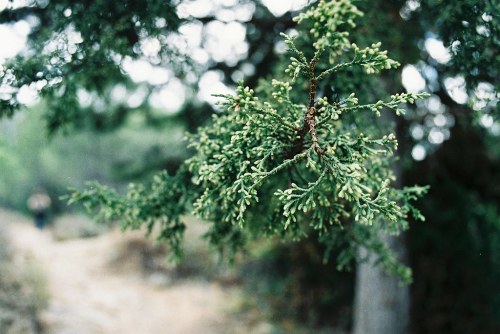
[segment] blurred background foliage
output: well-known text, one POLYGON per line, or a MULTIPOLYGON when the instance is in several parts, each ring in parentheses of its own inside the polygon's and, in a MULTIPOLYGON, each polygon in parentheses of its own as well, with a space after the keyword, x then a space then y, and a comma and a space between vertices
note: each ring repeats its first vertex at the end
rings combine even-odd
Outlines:
MULTIPOLYGON (((11 63, 11 73, 6 64, 0 65, 0 79, 11 88, 0 92, 1 114, 10 115, 23 99, 19 91, 32 89, 42 97, 41 101, 0 124, 0 204, 24 211, 26 199, 35 186, 45 187, 55 202, 54 211, 63 212, 69 210, 57 197, 67 193, 67 187, 82 187, 85 181, 94 180, 122 189, 131 181, 147 182, 155 171, 166 169, 172 173, 189 154, 182 140, 184 131, 193 132, 216 111, 211 94, 231 91, 239 79, 254 88, 260 80, 283 70, 284 48, 279 32, 293 33, 293 12, 301 8, 299 2, 283 9, 269 1, 231 0, 219 1, 148 1, 146 7, 129 0, 119 5, 105 0, 80 2, 54 0, 33 2, 30 6, 0 11, 0 24, 12 25, 21 20, 30 23, 29 50, 21 52, 11 63), (230 30, 238 37, 227 38, 225 32, 230 30), (80 37, 68 32, 80 31, 80 37)), ((498 86, 499 35, 498 0, 377 0, 355 2, 365 14, 353 36, 360 46, 379 41, 402 66, 400 70, 386 75, 378 82, 359 82, 354 73, 339 79, 346 91, 369 85, 368 94, 378 95, 381 91, 399 92, 402 83, 407 90, 431 92, 432 96, 398 120, 399 155, 402 168, 402 185, 427 184, 431 186, 429 194, 418 203, 427 219, 426 223, 412 224, 407 239, 409 263, 413 270, 411 315, 412 333, 497 333, 500 329, 500 188, 498 86)), ((309 241, 286 245, 277 240, 257 249, 241 270, 261 306, 279 319, 297 319, 312 326, 350 327, 354 274, 338 273, 332 264, 325 265, 318 259, 319 245, 309 241)))
POLYGON ((177 144, 183 140, 184 128, 175 120, 156 127, 150 127, 142 115, 135 115, 114 132, 97 132, 90 129, 83 129, 71 136, 58 134, 49 138, 40 115, 47 107, 41 104, 33 107, 29 114, 20 112, 14 119, 1 124, 3 130, 0 136, 0 164, 2 171, 0 175, 0 202, 4 206, 11 207, 21 211, 26 211, 26 200, 35 187, 42 187, 48 191, 54 201, 53 210, 58 213, 68 209, 64 201, 60 201, 59 197, 68 193, 68 187, 82 188, 88 180, 98 180, 122 189, 130 181, 145 181, 159 169, 174 169, 187 155, 186 148, 177 144))

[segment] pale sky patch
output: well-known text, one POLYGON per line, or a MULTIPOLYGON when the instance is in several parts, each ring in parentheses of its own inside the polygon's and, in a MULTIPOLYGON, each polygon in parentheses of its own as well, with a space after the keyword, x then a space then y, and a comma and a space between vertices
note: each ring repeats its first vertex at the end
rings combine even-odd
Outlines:
POLYGON ((111 99, 115 102, 122 102, 125 98, 128 92, 127 91, 126 87, 122 84, 117 84, 111 91, 111 99))
POLYGON ((480 122, 483 127, 488 128, 492 127, 494 123, 494 120, 492 116, 488 114, 483 114, 480 119, 480 122))
POLYGON ((243 24, 236 22, 225 23, 218 21, 212 21, 205 26, 205 31, 207 35, 207 38, 204 44, 204 48, 215 61, 225 61, 230 64, 234 64, 245 56, 248 50, 248 45, 245 40, 246 33, 246 29, 243 24))
POLYGON ((429 142, 432 144, 438 145, 444 142, 445 138, 444 133, 438 128, 432 128, 429 133, 428 138, 429 142))
POLYGON ((455 77, 451 77, 444 79, 444 84, 447 92, 454 101, 460 104, 465 104, 468 99, 468 95, 466 91, 465 80, 462 76, 457 76, 455 77))
POLYGON ((445 47, 442 41, 439 40, 431 37, 426 39, 424 44, 426 49, 430 56, 438 62, 442 64, 444 64, 450 61, 451 57, 451 55, 448 48, 445 47))
POLYGON ((416 67, 412 65, 406 65, 402 71, 402 83, 406 90, 411 93, 418 93, 424 91, 426 86, 426 82, 416 67))
POLYGON ((128 95, 126 99, 126 103, 129 108, 137 108, 143 104, 146 97, 148 93, 146 89, 142 87, 138 87, 132 94, 128 95))
POLYGON ((133 60, 128 57, 123 60, 121 66, 123 69, 130 77, 133 81, 138 82, 147 82, 153 85, 159 85, 164 84, 170 80, 173 76, 170 70, 163 67, 157 66, 153 66, 149 61, 142 59, 137 60, 133 60))
POLYGON ((159 40, 156 38, 147 38, 141 41, 141 49, 143 53, 146 57, 157 57, 161 49, 161 45, 159 40))
POLYGON ((37 102, 38 98, 38 92, 34 83, 30 85, 23 85, 19 90, 16 97, 19 102, 27 106, 31 106, 35 104, 37 102))
POLYGON ((301 9, 307 5, 309 1, 307 0, 262 0, 262 2, 269 10, 274 16, 281 16, 289 11, 296 11, 301 9))
POLYGON ((16 30, 15 26, 2 24, 0 27, 0 39, 1 43, 0 52, 0 63, 4 63, 7 58, 15 57, 25 46, 26 42, 25 25, 18 26, 16 30))
POLYGON ((181 108, 185 101, 186 95, 186 90, 184 85, 177 78, 173 78, 169 83, 158 91, 151 94, 149 99, 149 103, 155 108, 163 110, 168 113, 173 113, 177 112, 181 108))
POLYGON ((426 150, 424 146, 420 144, 416 144, 413 148, 411 154, 414 160, 419 161, 421 161, 425 159, 427 154, 426 150))
POLYGON ((2 11, 7 8, 7 7, 9 3, 9 1, 7 0, 0 0, 0 11, 2 11))
POLYGON ((214 4, 213 0, 194 0, 190 1, 183 1, 177 8, 177 12, 180 18, 186 18, 190 16, 197 17, 204 17, 209 15, 212 11, 214 4))
POLYGON ((221 82, 223 78, 221 73, 217 71, 209 71, 202 75, 199 81, 199 90, 197 95, 200 100, 206 101, 212 104, 214 104, 222 99, 218 97, 214 97, 213 94, 233 94, 234 90, 231 89, 221 82))
POLYGON ((415 124, 411 126, 410 132, 413 139, 417 140, 421 140, 424 136, 424 129, 422 125, 419 124, 415 124))

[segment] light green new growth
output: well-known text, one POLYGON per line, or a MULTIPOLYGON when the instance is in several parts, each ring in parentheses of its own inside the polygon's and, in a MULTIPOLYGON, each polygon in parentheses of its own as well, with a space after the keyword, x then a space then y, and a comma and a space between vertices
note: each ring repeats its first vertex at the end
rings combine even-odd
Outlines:
POLYGON ((390 185, 394 179, 389 160, 398 144, 394 133, 375 137, 374 124, 368 123, 364 129, 352 123, 352 113, 374 113, 377 117, 386 109, 393 109, 398 115, 404 112, 400 104, 413 103, 427 94, 399 93, 371 104, 360 104, 354 93, 331 101, 326 97, 317 97, 322 81, 335 82, 332 76, 359 66, 367 74, 375 74, 398 66, 377 43, 363 49, 350 42, 346 28, 355 28, 354 19, 363 14, 349 1, 321 2, 297 17, 297 22, 313 24, 309 34, 314 43, 315 52, 310 59, 298 48, 294 39, 282 34, 292 55, 287 71, 291 79, 272 80, 269 93, 258 97, 253 89, 239 85, 235 95, 223 95, 220 103, 223 113, 214 116, 212 124, 201 129, 189 138, 189 146, 196 152, 175 177, 163 177, 155 181, 152 192, 133 189, 126 199, 120 199, 106 189, 98 187, 74 195, 73 200, 82 200, 108 218, 125 219, 124 227, 137 228, 137 221, 146 221, 150 228, 158 220, 162 225, 162 236, 179 254, 182 231, 180 216, 192 208, 195 214, 210 222, 209 241, 218 248, 235 251, 244 246, 248 237, 275 236, 297 240, 306 237, 315 237, 326 246, 325 259, 336 248, 339 268, 347 267, 357 256, 357 246, 361 245, 380 255, 380 262, 388 271, 410 281, 410 270, 401 265, 378 237, 381 231, 395 234, 406 228, 408 213, 423 221, 419 211, 408 203, 426 192, 424 187, 396 189, 390 185), (350 62, 336 63, 336 59, 347 54, 352 58, 350 62))

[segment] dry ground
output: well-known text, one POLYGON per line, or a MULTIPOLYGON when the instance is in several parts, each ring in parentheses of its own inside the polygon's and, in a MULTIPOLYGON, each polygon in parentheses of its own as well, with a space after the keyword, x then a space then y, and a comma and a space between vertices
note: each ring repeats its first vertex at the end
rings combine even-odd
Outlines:
POLYGON ((55 241, 49 230, 37 231, 29 219, 6 211, 0 211, 0 224, 7 224, 11 242, 18 251, 16 262, 36 261, 46 276, 50 298, 48 307, 41 315, 42 326, 48 334, 103 334, 114 333, 129 334, 170 333, 174 334, 247 333, 267 333, 265 324, 250 325, 247 318, 233 311, 234 307, 242 297, 237 287, 226 287, 214 281, 197 279, 184 279, 165 285, 156 284, 137 273, 113 270, 109 265, 113 257, 113 253, 126 238, 136 238, 137 234, 123 234, 117 231, 109 232, 93 238, 55 241))

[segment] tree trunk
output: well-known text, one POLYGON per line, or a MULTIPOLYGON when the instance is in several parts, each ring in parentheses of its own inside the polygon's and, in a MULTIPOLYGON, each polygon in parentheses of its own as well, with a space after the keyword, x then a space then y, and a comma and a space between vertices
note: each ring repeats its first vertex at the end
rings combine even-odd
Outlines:
MULTIPOLYGON (((409 287, 401 285, 398 278, 387 275, 381 267, 373 265, 377 259, 374 254, 370 254, 369 260, 358 265, 356 269, 356 278, 354 304, 353 334, 403 334, 408 333, 410 300, 409 295, 409 287)), ((381 240, 387 244, 400 261, 406 262, 407 258, 406 246, 403 232, 398 237, 385 234, 380 235, 381 240)), ((393 172, 396 177, 395 186, 400 188, 403 184, 401 167, 397 161, 392 167, 393 172)), ((393 113, 384 112, 381 119, 389 124, 398 124, 398 119, 393 113)), ((360 247, 359 251, 364 258, 367 254, 367 250, 360 247)))
MULTIPOLYGON (((356 279, 354 309, 354 319, 353 334, 403 334, 408 332, 409 314, 409 290, 408 286, 401 286, 397 278, 385 274, 382 268, 374 265, 376 258, 372 253, 369 261, 358 265, 356 272, 356 279)), ((403 236, 391 236, 385 235, 381 237, 402 260, 406 257, 406 251, 403 236)), ((366 254, 366 249, 359 249, 363 256, 366 254)))

